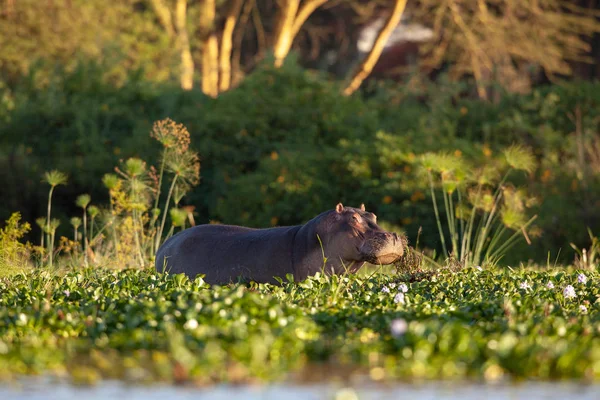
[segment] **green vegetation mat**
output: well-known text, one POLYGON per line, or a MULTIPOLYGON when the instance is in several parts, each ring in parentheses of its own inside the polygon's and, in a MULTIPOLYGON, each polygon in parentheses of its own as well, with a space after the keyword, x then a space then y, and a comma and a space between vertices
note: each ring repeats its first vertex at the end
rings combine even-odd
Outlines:
POLYGON ((341 277, 317 276, 299 284, 210 287, 200 279, 191 281, 181 275, 162 275, 150 270, 125 270, 85 269, 59 274, 42 270, 0 279, 0 376, 9 379, 20 374, 48 373, 72 377, 75 381, 90 383, 102 378, 117 378, 139 382, 162 381, 208 384, 215 382, 269 381, 318 375, 325 380, 348 372, 364 374, 375 380, 419 378, 432 379, 581 378, 596 381, 600 376, 600 333, 598 273, 560 270, 482 270, 469 268, 462 271, 397 275, 378 272, 368 275, 341 277))

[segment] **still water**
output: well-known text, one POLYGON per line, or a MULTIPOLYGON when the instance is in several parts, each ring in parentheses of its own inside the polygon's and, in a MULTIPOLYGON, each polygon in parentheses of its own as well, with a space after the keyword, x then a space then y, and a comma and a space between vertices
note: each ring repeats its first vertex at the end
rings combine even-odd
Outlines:
POLYGON ((417 385, 406 384, 380 385, 369 384, 348 388, 340 384, 298 385, 232 386, 222 385, 206 388, 201 388, 170 386, 136 386, 113 381, 106 381, 91 387, 80 387, 61 382, 39 379, 29 379, 10 384, 4 383, 0 384, 0 400, 92 400, 109 399, 140 400, 185 400, 189 399, 224 400, 242 399, 259 400, 318 400, 322 399, 339 400, 402 399, 435 400, 454 399, 459 400, 540 399, 600 399, 600 385, 588 385, 577 383, 550 383, 528 382, 514 385, 504 384, 490 385, 476 384, 425 383, 417 385))

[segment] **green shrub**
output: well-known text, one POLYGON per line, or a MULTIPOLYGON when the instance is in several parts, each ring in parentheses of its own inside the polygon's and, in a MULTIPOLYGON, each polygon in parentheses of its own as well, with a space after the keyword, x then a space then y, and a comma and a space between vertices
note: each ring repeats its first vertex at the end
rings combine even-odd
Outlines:
MULTIPOLYGON (((554 256, 560 248, 563 260, 572 260, 569 243, 587 247, 586 225, 599 223, 595 211, 599 201, 600 150, 598 146, 600 87, 599 83, 577 82, 540 88, 528 95, 503 93, 494 104, 475 101, 464 95, 466 86, 443 83, 412 88, 386 85, 366 96, 340 97, 338 85, 288 62, 281 70, 262 65, 238 87, 212 100, 196 90, 185 92, 170 86, 150 84, 134 73, 122 86, 116 87, 103 74, 103 69, 93 63, 82 64, 73 72, 59 71, 43 86, 33 77, 7 92, 9 101, 0 102, 0 154, 0 184, 3 188, 0 217, 7 218, 12 210, 19 210, 29 222, 44 214, 44 187, 38 183, 41 172, 54 167, 69 174, 71 185, 56 194, 52 214, 66 221, 77 212, 71 200, 81 193, 89 193, 98 204, 109 202, 100 178, 122 159, 136 157, 146 160, 157 160, 162 148, 147 137, 152 122, 169 116, 189 128, 194 149, 202 160, 202 181, 181 204, 194 206, 196 223, 212 221, 260 226, 298 224, 341 201, 352 206, 363 202, 384 221, 407 232, 413 241, 422 226, 421 245, 441 249, 427 183, 414 169, 414 162, 422 153, 443 151, 469 158, 475 165, 484 164, 511 144, 522 144, 533 150, 536 161, 532 174, 514 177, 513 184, 527 187, 531 194, 541 199, 537 222, 544 236, 529 247, 516 246, 508 263, 532 258, 545 261, 550 251, 554 256)), ((72 236, 71 227, 64 223, 59 229, 61 235, 72 236)))
POLYGON ((32 246, 29 244, 24 244, 19 241, 31 230, 30 224, 26 222, 22 223, 20 213, 15 212, 8 219, 4 228, 0 229, 0 277, 2 277, 26 270, 31 267, 31 256, 32 246))

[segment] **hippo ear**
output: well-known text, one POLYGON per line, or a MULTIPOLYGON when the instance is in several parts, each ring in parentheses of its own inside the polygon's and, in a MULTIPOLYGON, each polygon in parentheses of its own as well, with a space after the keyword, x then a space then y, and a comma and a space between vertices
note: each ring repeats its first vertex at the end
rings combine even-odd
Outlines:
POLYGON ((344 209, 344 207, 342 203, 341 202, 336 205, 336 212, 338 213, 342 213, 344 209))
POLYGON ((364 203, 361 203, 360 208, 360 210, 364 212, 365 211, 366 211, 364 203))

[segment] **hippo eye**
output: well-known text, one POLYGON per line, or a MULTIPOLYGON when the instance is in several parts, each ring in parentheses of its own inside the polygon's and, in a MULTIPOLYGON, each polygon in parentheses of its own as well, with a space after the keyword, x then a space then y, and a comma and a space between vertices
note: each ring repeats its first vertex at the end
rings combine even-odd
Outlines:
POLYGON ((357 222, 361 222, 361 217, 357 214, 353 214, 352 217, 353 220, 357 222))

